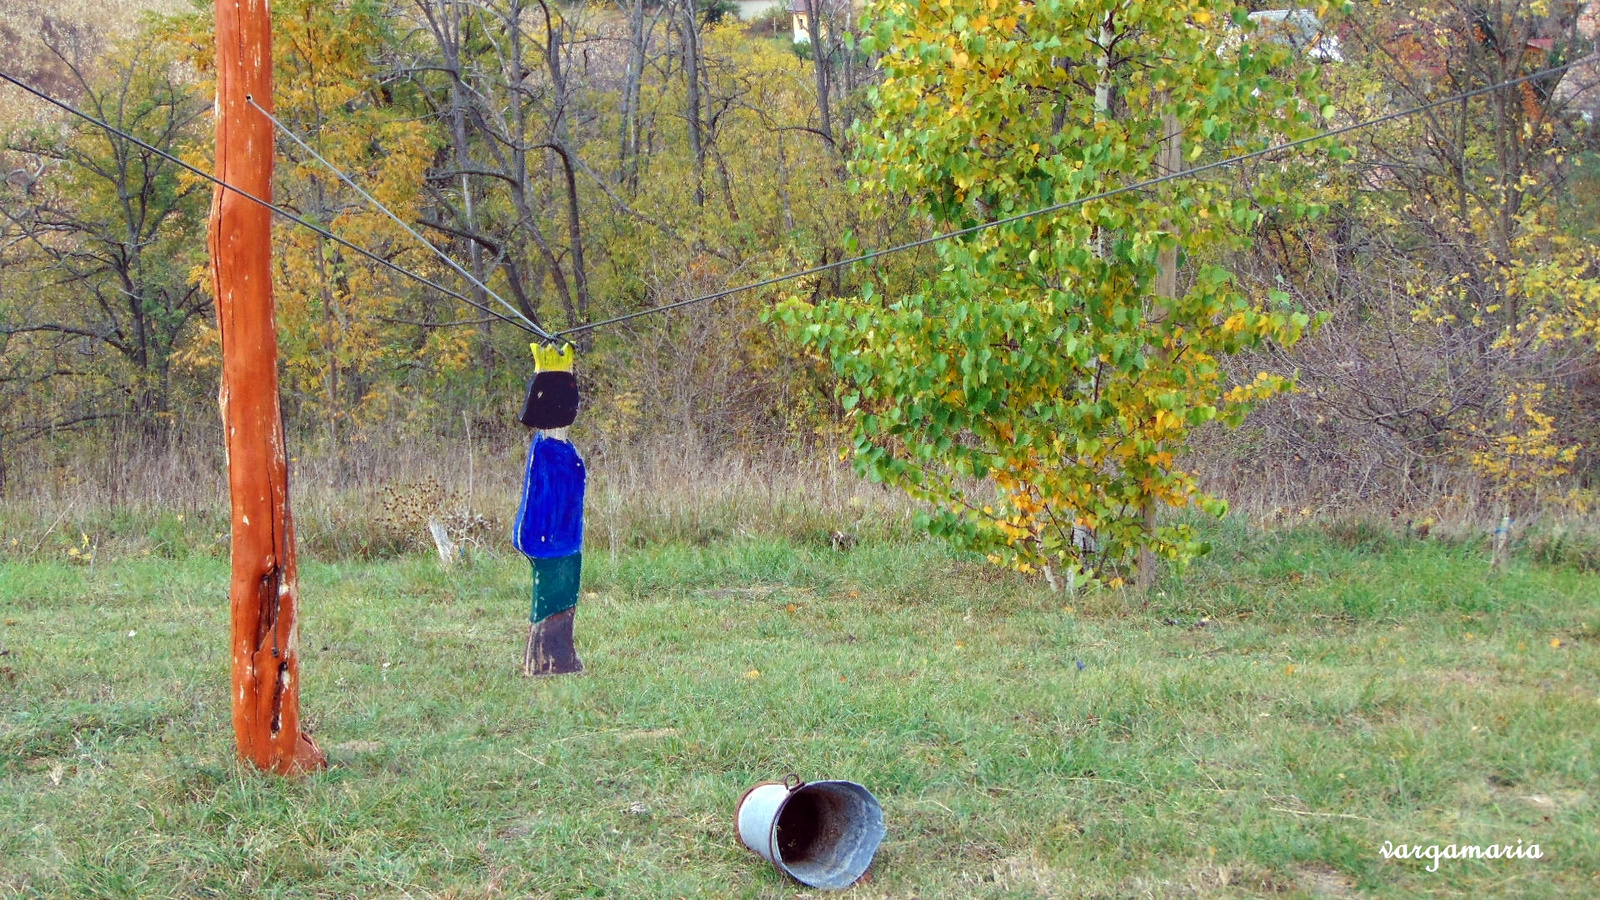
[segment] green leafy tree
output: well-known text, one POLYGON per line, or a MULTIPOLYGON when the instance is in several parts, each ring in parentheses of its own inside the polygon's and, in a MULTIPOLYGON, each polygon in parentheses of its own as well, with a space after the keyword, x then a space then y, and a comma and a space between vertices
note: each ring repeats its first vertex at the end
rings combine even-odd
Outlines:
MULTIPOLYGON (((284 333, 282 350, 291 396, 320 418, 334 444, 345 429, 388 415, 403 374, 416 368, 456 373, 472 361, 460 329, 428 327, 434 321, 456 319, 457 309, 435 310, 415 284, 307 229, 291 226, 277 228, 278 314, 284 333)), ((286 0, 273 6, 276 117, 321 156, 404 220, 416 221, 423 178, 443 137, 414 116, 414 99, 405 95, 409 85, 387 73, 385 55, 398 38, 392 33, 387 9, 375 0, 286 0)), ((280 176, 274 192, 278 201, 386 259, 439 279, 441 266, 430 253, 297 144, 279 136, 280 176)))
MULTIPOLYGON (((1237 422, 1252 403, 1286 389, 1287 379, 1265 375, 1229 384, 1219 358, 1265 342, 1294 343, 1308 323, 1280 297, 1249 297, 1214 259, 1239 245, 1273 195, 1273 166, 1259 171, 1185 179, 989 229, 940 244, 943 273, 913 290, 791 305, 786 314, 803 339, 832 362, 851 421, 858 468, 932 503, 931 529, 1025 572, 1040 571, 1054 584, 1086 574, 1120 584, 1143 549, 1181 562, 1204 550, 1187 525, 1157 523, 1147 512, 1156 504, 1224 511, 1177 463, 1192 431, 1208 421, 1237 422), (1179 248, 1187 256, 1181 279, 1158 290, 1162 256, 1179 248)), ((876 6, 866 50, 881 53, 884 81, 873 92, 855 171, 868 198, 910 195, 941 228, 958 228, 1096 194, 1162 174, 1161 154, 1179 139, 1189 161, 1236 153, 1306 132, 1319 110, 1310 78, 1282 79, 1283 46, 1250 39, 1246 12, 1196 0, 1160 4, 1113 0, 1048 0, 1026 5, 989 0, 887 1, 876 6)))
MULTIPOLYGON (((390 8, 377 0, 285 0, 273 6, 274 114, 288 132, 278 134, 275 202, 380 257, 429 277, 448 281, 453 275, 417 240, 343 182, 340 172, 404 220, 419 220, 424 177, 444 139, 437 127, 417 115, 418 101, 409 82, 393 74, 388 56, 402 38, 393 27, 390 8)), ((290 416, 317 422, 332 452, 372 423, 393 415, 403 390, 425 380, 426 389, 463 372, 472 363, 469 335, 461 330, 455 302, 419 289, 409 280, 310 229, 280 220, 274 230, 275 300, 285 392, 290 416)), ((208 78, 211 71, 212 18, 209 10, 167 23, 167 34, 208 78)), ((187 358, 194 363, 218 364, 219 337, 214 328, 203 332, 187 358)), ((425 407, 429 394, 423 390, 410 404, 425 407)))
MULTIPOLYGON (((2 428, 23 436, 92 421, 120 417, 146 433, 157 433, 173 411, 175 353, 210 310, 211 299, 188 275, 202 260, 206 191, 184 179, 180 166, 122 136, 129 133, 145 144, 172 154, 193 138, 201 123, 205 102, 169 54, 156 42, 140 39, 123 43, 99 62, 97 74, 73 64, 81 106, 117 132, 74 119, 13 134, 6 139, 7 160, 17 168, 0 188, 0 218, 4 218, 9 282, 29 286, 24 293, 0 306, 0 368, 33 391, 50 386, 49 408, 2 428)), ((8 402, 0 420, 10 420, 15 407, 8 402)))

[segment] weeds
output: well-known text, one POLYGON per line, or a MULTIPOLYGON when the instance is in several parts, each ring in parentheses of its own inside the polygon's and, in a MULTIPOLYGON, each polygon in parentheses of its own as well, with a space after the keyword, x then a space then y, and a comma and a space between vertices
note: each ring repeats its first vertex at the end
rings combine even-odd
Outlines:
MULTIPOLYGON (((586 548, 610 554, 669 544, 705 546, 751 537, 770 537, 818 548, 845 547, 859 540, 908 539, 913 533, 913 504, 894 492, 860 482, 841 465, 806 463, 788 455, 765 461, 731 456, 697 461, 671 445, 618 451, 583 447, 581 434, 574 438, 589 458, 590 481, 586 505, 586 548)), ((491 558, 509 552, 510 523, 519 502, 527 436, 516 434, 475 446, 475 476, 469 480, 465 448, 410 444, 373 448, 363 476, 353 477, 319 457, 293 459, 290 483, 297 544, 305 557, 329 561, 392 559, 433 548, 427 522, 437 519, 469 558, 491 558)), ((226 556, 229 526, 221 461, 177 460, 172 453, 122 459, 117 473, 96 469, 109 463, 86 461, 75 480, 19 487, 0 513, 0 558, 58 558, 81 533, 93 536, 102 552, 116 558, 226 556), (104 485, 120 477, 117 492, 104 485)))
POLYGON ((1557 525, 1524 538, 1527 557, 1541 565, 1569 569, 1576 572, 1589 573, 1600 572, 1600 535, 1591 530, 1557 525))

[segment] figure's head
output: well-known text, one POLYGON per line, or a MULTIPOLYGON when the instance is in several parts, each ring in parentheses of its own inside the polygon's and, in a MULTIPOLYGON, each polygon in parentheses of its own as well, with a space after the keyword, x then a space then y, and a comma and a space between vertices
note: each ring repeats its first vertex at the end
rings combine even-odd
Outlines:
POLYGON ((537 371, 529 385, 521 420, 528 427, 544 430, 563 428, 572 424, 581 401, 575 377, 572 371, 575 354, 574 348, 569 343, 561 346, 533 344, 532 348, 537 371))

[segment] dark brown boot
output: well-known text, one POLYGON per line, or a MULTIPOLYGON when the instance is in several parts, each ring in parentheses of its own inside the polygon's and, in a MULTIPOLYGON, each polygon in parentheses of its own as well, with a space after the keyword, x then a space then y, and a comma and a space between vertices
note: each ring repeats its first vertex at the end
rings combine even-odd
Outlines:
POLYGON ((582 672, 584 667, 576 652, 573 634, 575 609, 568 609, 548 617, 531 627, 528 648, 525 658, 524 674, 535 676, 574 674, 582 672))

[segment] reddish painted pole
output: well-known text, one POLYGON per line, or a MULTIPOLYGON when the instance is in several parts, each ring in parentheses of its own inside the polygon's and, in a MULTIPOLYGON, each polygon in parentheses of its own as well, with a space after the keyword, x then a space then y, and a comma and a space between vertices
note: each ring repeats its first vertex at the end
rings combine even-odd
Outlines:
MULTIPOLYGON (((214 193, 209 244, 218 323, 222 338, 223 370, 219 398, 227 448, 232 521, 231 636, 232 658, 232 714, 238 754, 262 769, 290 775, 323 767, 326 759, 299 726, 296 608, 298 596, 277 371, 277 351, 270 267, 271 211, 250 199, 219 187, 214 193)), ((271 123, 245 101, 249 96, 265 109, 272 109, 271 26, 267 0, 216 0, 216 174, 220 180, 265 201, 271 197, 274 138, 271 123)))

